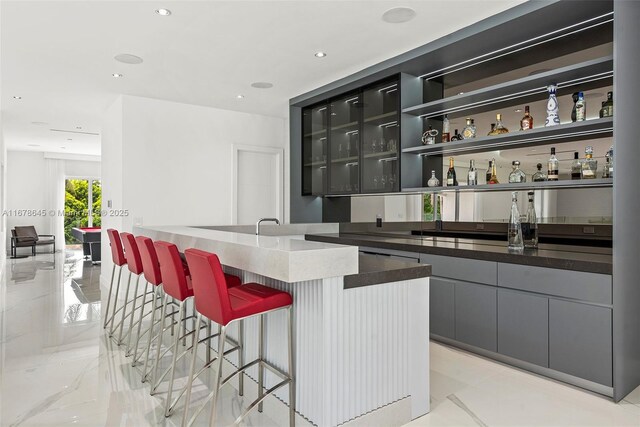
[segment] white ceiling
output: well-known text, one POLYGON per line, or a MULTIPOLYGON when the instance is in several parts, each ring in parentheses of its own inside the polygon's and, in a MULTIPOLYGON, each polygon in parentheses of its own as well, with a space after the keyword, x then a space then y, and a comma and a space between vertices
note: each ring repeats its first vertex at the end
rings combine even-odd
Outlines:
POLYGON ((285 117, 290 98, 431 41, 523 2, 518 0, 339 1, 38 1, 1 1, 1 81, 0 100, 5 141, 8 149, 93 154, 100 154, 100 135, 53 132, 49 129, 101 133, 101 114, 119 93, 275 116, 285 117), (384 12, 396 6, 409 6, 418 13, 414 20, 401 24, 387 24, 380 19, 384 12), (145 60, 140 66, 118 63, 112 58, 119 53, 135 54, 145 60), (273 89, 255 89, 249 85, 257 80, 274 83, 273 89), (160 7, 170 8, 172 16, 162 18, 153 12, 160 7), (320 49, 329 55, 321 60, 313 56, 320 49), (113 79, 111 73, 123 73, 123 78, 113 79))

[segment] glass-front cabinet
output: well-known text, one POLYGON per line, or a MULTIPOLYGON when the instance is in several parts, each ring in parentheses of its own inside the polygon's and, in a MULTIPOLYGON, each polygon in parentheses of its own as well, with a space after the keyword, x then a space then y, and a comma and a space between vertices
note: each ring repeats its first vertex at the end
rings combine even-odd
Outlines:
POLYGON ((303 195, 333 195, 363 193, 394 192, 399 191, 399 152, 400 148, 399 105, 399 80, 395 77, 333 99, 327 102, 302 109, 303 157, 303 195))
POLYGON ((398 168, 399 140, 399 99, 398 82, 395 78, 365 89, 362 96, 363 100, 362 163, 362 193, 383 192, 392 192, 399 191, 399 172, 398 168))
POLYGON ((328 125, 328 104, 323 104, 303 109, 303 151, 302 155, 303 161, 302 182, 304 195, 322 195, 327 193, 328 125))
POLYGON ((359 180, 359 169, 360 163, 359 154, 360 150, 361 100, 361 94, 356 93, 332 100, 329 105, 330 116, 329 120, 330 126, 330 147, 329 154, 330 162, 329 183, 330 189, 329 194, 345 194, 356 193, 360 191, 359 180))

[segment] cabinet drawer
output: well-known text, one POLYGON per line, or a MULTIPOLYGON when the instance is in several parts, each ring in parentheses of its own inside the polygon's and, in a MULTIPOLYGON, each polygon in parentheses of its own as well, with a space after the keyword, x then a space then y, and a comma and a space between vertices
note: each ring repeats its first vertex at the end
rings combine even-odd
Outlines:
POLYGON ((388 249, 374 248, 361 246, 358 251, 370 254, 389 255, 403 259, 407 261, 415 260, 416 262, 420 259, 418 253, 401 251, 388 249))
POLYGON ((497 351, 497 288, 489 286, 457 282, 455 285, 455 339, 464 343, 495 352, 497 351))
POLYGON ((453 339, 455 339, 455 282, 449 280, 438 278, 430 278, 430 332, 437 335, 453 339))
POLYGON ((498 263, 498 286, 557 296, 596 303, 612 304, 612 279, 610 275, 539 267, 534 267, 502 263, 498 263))
POLYGON ((420 262, 426 264, 432 264, 432 272, 434 276, 443 277, 491 285, 495 286, 497 283, 497 263, 493 262, 462 258, 425 254, 420 254, 420 262))

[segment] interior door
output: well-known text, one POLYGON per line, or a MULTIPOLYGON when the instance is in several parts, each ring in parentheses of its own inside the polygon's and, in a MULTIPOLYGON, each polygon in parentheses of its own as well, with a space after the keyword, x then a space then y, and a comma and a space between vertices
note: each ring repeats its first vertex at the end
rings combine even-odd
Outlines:
POLYGON ((282 221, 282 151, 278 149, 247 149, 237 149, 236 162, 236 216, 235 220, 236 224, 253 224, 261 218, 277 218, 282 221))

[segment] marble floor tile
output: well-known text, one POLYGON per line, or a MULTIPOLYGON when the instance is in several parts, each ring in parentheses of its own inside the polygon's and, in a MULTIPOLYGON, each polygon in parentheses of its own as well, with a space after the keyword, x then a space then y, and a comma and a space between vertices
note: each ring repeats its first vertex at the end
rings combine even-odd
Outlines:
MULTIPOLYGON (((131 367, 131 358, 125 357, 124 351, 107 338, 101 326, 101 308, 99 280, 100 267, 83 260, 80 252, 68 251, 56 255, 44 254, 19 260, 7 260, 0 289, 0 425, 5 426, 179 426, 183 403, 179 403, 174 416, 165 419, 163 412, 166 396, 166 382, 160 386, 156 395, 150 396, 149 384, 140 382, 141 366, 131 367)), ((640 426, 640 387, 619 404, 576 388, 491 361, 451 347, 431 342, 431 413, 410 422, 407 426, 636 426, 640 426)), ((222 389, 219 406, 222 411, 216 425, 229 425, 256 395, 254 384, 247 378, 244 397, 240 397, 232 386, 222 389)), ((275 399, 267 403, 263 413, 254 412, 245 421, 245 425, 269 427, 287 425, 286 408, 275 399)), ((195 381, 192 408, 197 407, 208 394, 212 372, 195 381)), ((388 418, 377 424, 372 417, 352 421, 351 425, 398 425, 400 421, 388 418)), ((178 364, 175 391, 186 381, 187 359, 178 364)), ((210 408, 207 404, 195 425, 205 426, 210 408)), ((307 421, 298 416, 297 426, 310 426, 307 421)), ((170 361, 168 357, 161 360, 161 368, 166 367, 170 361)))

